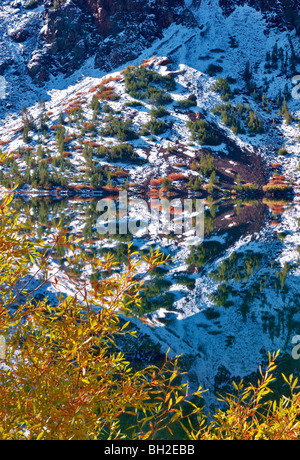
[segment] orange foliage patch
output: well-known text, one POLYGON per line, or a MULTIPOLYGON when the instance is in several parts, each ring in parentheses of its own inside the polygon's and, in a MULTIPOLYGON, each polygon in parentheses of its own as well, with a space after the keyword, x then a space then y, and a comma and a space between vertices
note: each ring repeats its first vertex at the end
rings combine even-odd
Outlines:
POLYGON ((174 181, 187 180, 187 178, 184 174, 180 173, 173 173, 168 176, 168 179, 173 182, 174 181))
MULTIPOLYGON (((285 210, 284 207, 285 207, 287 203, 283 201, 274 201, 265 199, 264 198, 263 203, 269 207, 271 212, 276 215, 281 214, 283 214, 285 210)), ((276 221, 275 224, 273 222, 273 225, 278 225, 280 223, 276 221)))
POLYGON ((162 178, 157 178, 159 179, 154 179, 150 180, 150 184, 153 186, 157 186, 161 185, 164 179, 162 178))
POLYGON ((283 181, 277 180, 272 180, 270 183, 270 185, 284 185, 285 183, 283 181))
POLYGON ((175 163, 174 166, 177 167, 186 167, 187 165, 185 163, 181 162, 177 163, 175 163))
POLYGON ((69 105, 65 110, 67 115, 73 115, 81 111, 82 109, 81 105, 79 105, 79 100, 78 102, 70 104, 69 105))
POLYGON ((80 104, 80 100, 78 99, 73 99, 69 101, 69 103, 68 107, 73 108, 71 107, 76 107, 80 104))
POLYGON ((122 80, 122 79, 121 75, 118 75, 114 77, 109 77, 103 80, 102 79, 102 84, 105 85, 111 82, 118 81, 122 80))
POLYGON ((97 91, 102 85, 96 85, 98 86, 94 86, 90 88, 88 92, 91 93, 93 93, 97 91))
POLYGON ((95 127, 94 123, 86 121, 83 123, 84 128, 88 129, 86 130, 91 130, 95 128, 95 127))
POLYGON ((117 187, 103 186, 102 189, 111 193, 118 192, 121 190, 119 189, 121 188, 117 187))
POLYGON ((101 92, 96 94, 96 96, 99 100, 100 99, 110 100, 114 93, 114 88, 112 87, 107 87, 101 92))
POLYGON ((122 171, 116 171, 115 174, 117 177, 127 177, 128 175, 129 174, 125 171, 121 170, 122 171))
POLYGON ((272 179, 273 180, 278 180, 283 181, 287 179, 283 176, 279 175, 274 175, 272 179))
POLYGON ((157 58, 155 55, 154 57, 147 59, 144 60, 142 64, 143 67, 148 67, 152 61, 156 59, 157 58))

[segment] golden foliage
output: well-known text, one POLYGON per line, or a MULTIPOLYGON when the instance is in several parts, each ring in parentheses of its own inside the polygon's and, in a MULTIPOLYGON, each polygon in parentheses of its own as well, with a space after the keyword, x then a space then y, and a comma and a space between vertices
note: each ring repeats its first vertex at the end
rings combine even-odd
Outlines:
MULTIPOLYGON (((140 259, 128 249, 128 264, 120 274, 114 270, 118 264, 110 254, 105 260, 83 255, 71 237, 67 239, 61 228, 48 246, 35 240, 34 235, 10 209, 12 195, 3 197, 0 207, 0 333, 7 343, 5 358, 0 357, 0 439, 60 440, 91 439, 156 439, 159 433, 160 439, 173 437, 175 427, 180 425, 186 438, 192 440, 214 440, 299 439, 300 396, 297 378, 283 376, 291 394, 276 401, 270 396, 277 353, 269 357, 269 366, 256 385, 233 384, 236 393, 221 398, 228 408, 216 412, 208 423, 199 405, 201 389, 192 395, 188 395, 188 384, 183 384, 177 359, 167 360, 161 369, 153 366, 135 372, 114 344, 118 336, 136 335, 121 318, 120 313, 124 308, 124 300, 139 306, 143 279, 140 259), (59 245, 68 250, 69 267, 76 267, 79 261, 89 264, 101 271, 109 272, 111 276, 89 284, 81 280, 68 279, 68 287, 73 285, 74 293, 68 297, 58 296, 56 304, 43 297, 38 300, 34 297, 48 282, 60 289, 61 273, 52 271, 49 262, 54 251, 59 245), (41 274, 43 279, 32 289, 32 284, 41 274), (124 429, 124 416, 132 425, 124 429)), ((169 261, 158 250, 142 260, 147 266, 146 273, 169 261)))
POLYGON ((188 433, 189 439, 214 440, 298 440, 300 436, 300 424, 299 420, 300 410, 300 396, 298 384, 298 378, 294 379, 292 375, 288 378, 282 374, 284 380, 288 386, 290 395, 289 397, 283 396, 277 401, 269 396, 272 392, 271 387, 272 382, 276 380, 273 375, 276 368, 275 361, 279 354, 279 352, 269 355, 269 364, 264 374, 261 370, 261 378, 256 385, 252 385, 244 386, 243 381, 239 384, 233 383, 236 395, 229 394, 221 400, 229 407, 226 411, 219 410, 214 416, 213 420, 208 426, 200 427, 198 432, 192 430, 188 433))
MULTIPOLYGON (((128 252, 128 268, 121 274, 113 274, 117 264, 110 255, 104 260, 87 258, 86 261, 100 271, 108 271, 113 276, 89 284, 84 282, 74 285, 74 294, 68 297, 59 296, 55 305, 44 298, 36 301, 35 296, 47 282, 59 288, 60 282, 60 272, 53 274, 49 267, 51 254, 56 246, 63 246, 69 250, 69 266, 74 266, 85 257, 71 238, 66 239, 62 231, 53 238, 52 246, 45 247, 34 240, 17 217, 9 209, 11 197, 5 197, 0 207, 1 218, 0 233, 0 278, 2 288, 0 294, 0 331, 7 344, 5 362, 0 363, 0 439, 114 439, 126 437, 122 430, 121 415, 128 414, 133 423, 132 429, 127 429, 126 435, 138 439, 154 438, 159 431, 171 430, 170 426, 182 417, 182 402, 188 399, 185 385, 171 385, 175 378, 180 377, 177 361, 167 361, 161 369, 153 367, 134 372, 114 344, 117 336, 129 334, 134 335, 120 319, 119 311, 124 308, 125 295, 129 302, 140 303, 139 293, 143 284, 140 265, 135 253, 128 252), (43 272, 43 281, 30 292, 32 282, 43 272)), ((148 271, 168 261, 157 250, 141 262, 148 264, 148 271)), ((191 407, 191 414, 198 411, 198 407, 191 407)), ((67 284, 71 286, 72 280, 71 276, 67 284)))

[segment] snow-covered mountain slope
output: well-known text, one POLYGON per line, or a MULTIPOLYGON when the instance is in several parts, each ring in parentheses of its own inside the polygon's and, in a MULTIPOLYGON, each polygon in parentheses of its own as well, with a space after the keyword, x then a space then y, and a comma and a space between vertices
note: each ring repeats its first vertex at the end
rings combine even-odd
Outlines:
MULTIPOLYGON (((248 0, 233 3, 231 0, 187 0, 144 2, 114 2, 98 0, 90 0, 86 2, 79 0, 58 1, 50 0, 6 0, 1 3, 1 26, 0 74, 4 75, 8 83, 6 103, 14 105, 14 110, 19 108, 18 88, 22 89, 24 103, 28 100, 25 94, 46 99, 49 88, 60 87, 60 78, 66 75, 71 76, 78 70, 72 79, 73 84, 79 76, 89 74, 97 69, 106 73, 135 58, 149 57, 154 54, 147 48, 156 40, 157 55, 168 55, 172 52, 178 63, 183 63, 200 70, 205 70, 210 50, 224 49, 231 70, 237 74, 248 58, 255 63, 265 60, 265 53, 270 50, 275 42, 286 47, 286 36, 290 34, 297 51, 298 39, 288 14, 289 8, 294 7, 294 18, 297 18, 296 7, 291 0, 287 6, 285 1, 263 2, 248 0), (43 90, 38 88, 39 84, 45 85, 43 90), (91 59, 87 68, 86 59, 91 59), (45 84, 49 78, 51 84, 45 84), (228 39, 231 46, 228 50, 228 39)), ((216 54, 213 58, 220 59, 216 54)), ((69 84, 67 79, 64 86, 69 84)))
MULTIPOLYGON (((237 151, 248 151, 249 155, 258 153, 269 164, 277 164, 281 175, 295 181, 294 185, 299 186, 297 168, 299 152, 297 137, 298 100, 291 98, 293 86, 292 78, 297 70, 299 42, 296 32, 285 30, 279 33, 277 29, 268 27, 268 21, 261 12, 245 4, 237 7, 230 15, 224 15, 224 11, 218 3, 204 0, 200 3, 194 2, 186 3, 199 25, 174 23, 163 32, 163 38, 156 39, 151 47, 142 52, 139 58, 129 63, 136 65, 154 56, 168 56, 168 65, 158 65, 161 58, 153 62, 154 70, 174 76, 178 84, 172 95, 173 103, 166 108, 170 114, 166 120, 172 128, 162 136, 159 145, 144 139, 133 143, 145 157, 145 149, 151 149, 151 168, 156 167, 158 177, 167 173, 169 161, 165 162, 167 148, 180 144, 185 145, 185 157, 189 156, 191 134, 186 125, 190 115, 197 114, 221 129, 227 140, 209 151, 220 151, 225 158, 228 153, 228 142, 233 142, 237 151), (233 133, 230 119, 226 127, 220 113, 212 112, 218 105, 230 103, 235 108, 241 104, 257 114, 264 126, 264 133, 233 133), (222 100, 222 94, 212 91, 212 86, 219 77, 230 81, 231 98, 222 100), (174 102, 185 97, 196 97, 197 105, 189 110, 177 110, 174 102), (296 120, 288 125, 278 113, 282 109, 284 97, 288 98, 288 108, 296 120), (284 143, 288 155, 278 157, 278 152, 284 143), (250 77, 245 80, 247 66, 250 77), (163 168, 157 167, 160 162, 163 168)), ((38 101, 45 100, 44 111, 47 115, 49 127, 59 123, 59 117, 68 105, 78 98, 86 117, 85 122, 91 121, 92 113, 90 105, 93 94, 91 88, 100 84, 103 73, 95 68, 94 59, 88 59, 80 70, 65 78, 61 76, 54 77, 41 88, 33 87, 27 74, 21 78, 9 67, 4 72, 7 96, 1 102, 3 113, 1 133, 3 144, 11 140, 10 126, 22 130, 22 122, 15 112, 9 113, 6 105, 13 101, 19 108, 32 106, 32 113, 34 118, 43 112, 38 101), (14 85, 12 93, 10 79, 21 82, 22 97, 18 97, 20 85, 14 85)), ((132 118, 138 130, 149 118, 150 103, 142 105, 143 109, 135 109, 124 106, 131 100, 126 96, 122 75, 123 65, 112 77, 119 75, 121 80, 114 82, 115 92, 121 96, 121 100, 111 103, 116 113, 121 111, 125 119, 132 118)), ((11 22, 19 13, 11 14, 12 2, 3 9, 4 21, 3 28, 12 28, 11 22)), ((42 21, 43 5, 33 10, 26 10, 26 16, 42 21)), ((146 168, 131 168, 132 182, 140 181, 140 171, 144 174, 146 168)), ((22 44, 13 42, 12 51, 19 60, 22 44)), ((246 176, 241 180, 256 183, 247 167, 246 176)), ((54 138, 47 138, 47 147, 55 151, 54 138)), ((10 150, 17 149, 22 143, 17 140, 8 145, 10 150)), ((230 166, 225 160, 223 171, 228 177, 230 166)), ((259 185, 264 185, 264 180, 255 172, 259 185)), ((173 158, 173 163, 180 163, 180 155, 173 158)), ((81 167, 78 154, 74 160, 76 165, 81 167)), ((32 141, 37 145, 39 139, 37 133, 32 141)), ((190 158, 195 157, 195 150, 191 149, 190 158)), ((101 137, 92 139, 99 145, 101 137)), ((69 134, 76 135, 76 130, 69 130, 69 134)), ((248 162, 253 169, 253 157, 248 162)), ((80 148, 73 142, 71 150, 75 147, 80 148)), ((270 172, 266 170, 265 181, 270 172)), ((169 173, 181 172, 173 169, 169 173)))
POLYGON ((193 22, 193 18, 185 7, 183 0, 169 1, 132 2, 92 0, 11 0, 2 2, 1 7, 1 64, 0 71, 17 70, 20 74, 28 75, 36 85, 48 80, 51 75, 71 75, 83 65, 87 58, 92 57, 96 68, 100 68, 107 71, 137 56, 157 38, 162 36, 162 31, 174 22, 180 23, 189 21, 193 22))

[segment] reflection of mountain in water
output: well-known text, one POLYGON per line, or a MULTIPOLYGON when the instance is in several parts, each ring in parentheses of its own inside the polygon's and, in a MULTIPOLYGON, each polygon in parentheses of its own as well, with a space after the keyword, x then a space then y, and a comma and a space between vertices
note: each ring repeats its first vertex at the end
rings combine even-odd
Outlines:
MULTIPOLYGON (((291 359, 291 339, 300 331, 298 253, 292 238, 298 231, 298 206, 282 209, 286 203, 238 202, 223 201, 205 203, 205 241, 197 246, 185 246, 177 235, 135 238, 130 235, 115 235, 109 239, 99 236, 96 230, 97 214, 97 200, 70 199, 54 200, 48 197, 29 201, 15 200, 15 207, 22 211, 27 207, 31 209, 30 219, 35 222, 40 237, 47 239, 53 225, 63 218, 66 232, 82 237, 84 250, 105 255, 109 250, 122 263, 126 263, 128 241, 133 241, 133 250, 138 249, 142 255, 148 254, 151 246, 160 247, 174 259, 170 265, 152 271, 146 279, 141 308, 133 307, 129 316, 141 336, 149 338, 136 344, 142 356, 151 354, 151 348, 155 349, 155 354, 166 351, 170 346, 172 354, 183 354, 182 365, 187 372, 192 385, 200 385, 214 393, 235 378, 249 376, 257 371, 259 365, 266 360, 268 351, 282 350, 285 368, 296 371, 297 362, 291 359)), ((65 254, 63 248, 59 248, 54 256, 63 265, 65 254)), ((133 344, 126 344, 124 351, 135 357, 133 344)), ((76 276, 86 276, 79 265, 76 276)), ((216 402, 210 392, 206 397, 210 403, 216 402)), ((91 278, 99 277, 99 273, 92 273, 91 278)))

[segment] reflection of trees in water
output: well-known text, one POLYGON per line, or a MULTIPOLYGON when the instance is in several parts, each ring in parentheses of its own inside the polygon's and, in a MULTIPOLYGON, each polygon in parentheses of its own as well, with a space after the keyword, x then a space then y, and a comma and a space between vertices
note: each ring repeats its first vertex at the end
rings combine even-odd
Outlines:
POLYGON ((290 345, 291 334, 299 333, 299 322, 296 315, 298 314, 300 305, 299 294, 299 283, 292 270, 298 266, 297 256, 293 264, 286 263, 282 266, 275 258, 282 252, 286 234, 277 234, 275 229, 274 239, 270 233, 270 241, 265 241, 265 246, 261 246, 263 240, 258 240, 258 245, 254 240, 236 252, 232 253, 231 249, 241 236, 251 235, 262 229, 262 223, 265 223, 264 228, 269 228, 265 221, 266 215, 262 205, 258 202, 246 203, 237 201, 234 209, 220 205, 215 215, 212 211, 214 232, 210 239, 205 241, 199 247, 192 247, 186 261, 190 271, 197 273, 196 277, 200 278, 205 273, 209 273, 211 279, 216 282, 216 289, 209 295, 216 308, 223 309, 233 308, 242 315, 242 319, 246 322, 248 318, 261 323, 262 333, 269 336, 272 340, 276 337, 286 337, 286 346, 290 345), (229 221, 238 224, 225 232, 224 222, 224 215, 229 216, 229 221), (220 232, 215 232, 218 227, 220 232))
POLYGON ((243 293, 247 303, 256 297, 263 297, 266 289, 271 287, 277 294, 281 292, 282 296, 288 292, 285 285, 291 267, 286 263, 282 269, 278 264, 274 263, 273 258, 265 253, 259 253, 255 251, 248 251, 241 253, 235 252, 227 259, 222 262, 217 270, 211 271, 210 277, 219 283, 218 289, 212 296, 218 306, 228 306, 226 302, 230 295, 235 294, 240 297, 243 293))
MULTIPOLYGON (((268 305, 268 290, 270 289, 283 300, 287 294, 286 283, 290 269, 288 265, 281 268, 273 263, 274 253, 271 259, 267 253, 246 251, 242 253, 234 253, 220 264, 218 268, 210 273, 211 277, 218 285, 211 297, 217 307, 235 307, 239 309, 245 320, 251 311, 251 306, 254 300, 259 301, 262 306, 268 305)), ((108 240, 97 233, 96 225, 99 214, 97 207, 98 200, 71 198, 58 199, 51 197, 34 197, 28 200, 18 199, 13 200, 13 207, 22 214, 27 212, 27 219, 36 224, 36 228, 38 236, 45 239, 61 219, 64 232, 76 233, 78 229, 71 223, 80 218, 81 235, 85 244, 84 250, 104 257, 109 251, 120 264, 127 264, 127 243, 133 241, 132 235, 112 235, 109 241, 115 243, 107 249, 102 245, 100 249, 93 243, 108 240)), ((209 264, 213 263, 238 240, 242 232, 247 230, 246 221, 251 216, 257 228, 259 224, 255 218, 263 216, 258 202, 245 203, 241 201, 224 204, 211 200, 206 203, 205 216, 205 232, 206 238, 213 233, 220 236, 226 237, 219 241, 205 241, 197 247, 192 246, 185 262, 189 267, 189 271, 174 275, 172 280, 191 291, 195 285, 195 271, 201 277, 201 269, 209 268, 209 264), (225 218, 229 213, 238 221, 238 228, 229 228, 232 221, 225 218)), ((171 310, 175 299, 173 294, 169 290, 172 283, 168 267, 155 273, 151 273, 145 284, 140 307, 131 306, 131 314, 141 316, 152 313, 160 308, 171 310)), ((62 265, 65 260, 67 250, 62 246, 57 246, 54 256, 62 265)), ((91 280, 98 280, 99 274, 95 272, 90 275, 91 280)), ((140 252, 141 256, 149 254, 149 249, 140 252)), ((81 269, 79 265, 77 271, 73 274, 81 275, 81 269)), ((264 315, 264 325, 268 319, 268 315, 264 315)), ((177 237, 174 235, 168 235, 169 240, 177 237)), ((284 243, 283 239, 278 241, 278 245, 284 243)), ((111 275, 107 273, 102 276, 111 275)))
POLYGON ((202 244, 196 247, 191 247, 190 254, 186 260, 186 264, 196 266, 197 268, 201 268, 207 264, 212 258, 218 256, 223 246, 220 242, 216 241, 204 241, 202 244))
POLYGON ((55 200, 51 197, 34 197, 28 200, 18 199, 13 200, 12 205, 17 212, 27 213, 27 219, 32 223, 37 225, 37 229, 40 225, 44 226, 44 232, 48 234, 51 227, 55 227, 63 217, 63 225, 69 225, 73 219, 71 213, 66 213, 68 206, 68 199, 63 199, 55 200))
POLYGON ((210 272, 210 277, 218 283, 216 290, 211 294, 211 298, 217 307, 234 308, 240 312, 245 322, 250 314, 255 321, 260 320, 263 333, 268 335, 272 339, 286 335, 288 341, 292 332, 297 330, 298 322, 293 317, 299 310, 300 303, 298 295, 291 295, 287 283, 292 267, 286 263, 283 267, 274 262, 275 253, 260 253, 249 250, 245 252, 234 253, 220 264, 218 269, 210 272))
POLYGON ((263 254, 249 251, 246 253, 234 253, 227 259, 222 262, 217 270, 212 271, 210 275, 212 279, 218 282, 218 286, 215 292, 211 295, 211 299, 213 300, 217 307, 223 307, 227 308, 238 305, 244 319, 250 310, 250 304, 253 299, 259 296, 264 296, 263 292, 270 280, 268 274, 259 275, 259 270, 266 267, 268 263, 263 254))

